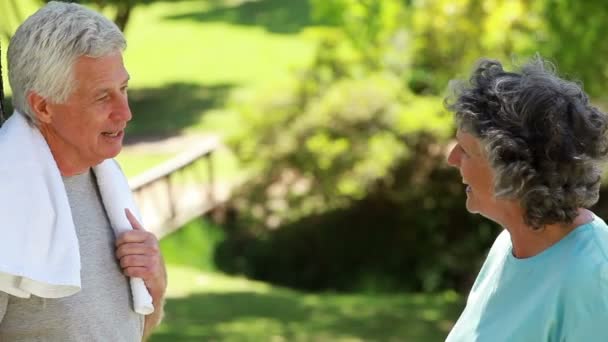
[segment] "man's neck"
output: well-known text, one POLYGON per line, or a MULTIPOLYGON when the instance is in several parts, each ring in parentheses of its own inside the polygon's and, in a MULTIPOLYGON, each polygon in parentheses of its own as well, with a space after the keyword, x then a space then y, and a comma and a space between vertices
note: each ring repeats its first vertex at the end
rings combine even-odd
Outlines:
POLYGON ((77 156, 66 153, 60 153, 59 151, 65 151, 69 150, 64 147, 66 144, 62 139, 53 132, 48 125, 41 123, 39 126, 39 130, 46 141, 48 146, 62 176, 67 177, 85 173, 90 169, 90 166, 78 162, 79 158, 77 156))

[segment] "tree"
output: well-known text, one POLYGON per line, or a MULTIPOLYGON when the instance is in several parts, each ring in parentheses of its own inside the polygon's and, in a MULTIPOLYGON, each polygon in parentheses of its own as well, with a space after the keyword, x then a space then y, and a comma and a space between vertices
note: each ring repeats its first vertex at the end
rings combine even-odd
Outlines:
MULTIPOLYGON (((148 4, 155 1, 153 0, 78 0, 73 2, 84 4, 88 4, 96 6, 100 11, 108 6, 113 7, 115 11, 114 21, 121 31, 125 32, 128 23, 134 8, 138 5, 143 4, 148 4)), ((49 2, 51 0, 45 0, 45 2, 49 2)))
POLYGON ((546 22, 546 33, 539 45, 539 50, 556 62, 560 72, 577 79, 584 84, 586 91, 596 96, 602 95, 608 78, 608 67, 602 57, 608 53, 608 40, 604 39, 608 31, 608 5, 605 1, 597 0, 578 1, 574 0, 545 0, 543 11, 546 22))
MULTIPOLYGON (((4 120, 4 110, 5 112, 4 105, 4 91, 2 73, 2 68, 1 57, 0 60, 0 126, 1 126, 4 120)), ((0 57, 2 53, 1 45, 0 43, 0 57)))
POLYGON ((13 25, 15 26, 22 22, 24 19, 21 11, 16 0, 0 0, 0 13, 4 13, 2 20, 0 20, 0 33, 9 41, 14 29, 13 25))

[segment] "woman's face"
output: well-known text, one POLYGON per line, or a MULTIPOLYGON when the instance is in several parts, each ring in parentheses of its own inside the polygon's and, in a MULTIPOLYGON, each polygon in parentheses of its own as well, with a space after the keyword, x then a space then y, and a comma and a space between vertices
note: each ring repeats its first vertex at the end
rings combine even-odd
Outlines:
POLYGON ((467 185, 466 190, 467 197, 466 206, 467 210, 472 213, 478 213, 489 218, 496 218, 499 213, 496 198, 494 194, 494 173, 491 167, 479 140, 472 135, 459 129, 456 136, 457 143, 450 152, 448 159, 448 164, 458 168, 463 179, 463 183, 467 185))

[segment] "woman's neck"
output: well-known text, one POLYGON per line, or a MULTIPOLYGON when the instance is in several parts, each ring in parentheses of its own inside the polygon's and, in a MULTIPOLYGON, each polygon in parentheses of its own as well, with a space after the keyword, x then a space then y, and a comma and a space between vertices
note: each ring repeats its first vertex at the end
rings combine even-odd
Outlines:
POLYGON ((518 215, 518 219, 511 219, 510 222, 504 222, 503 227, 509 231, 511 237, 513 249, 513 255, 520 259, 532 257, 542 252, 555 244, 562 239, 579 226, 589 222, 593 220, 593 214, 589 211, 585 209, 579 209, 578 214, 572 223, 564 224, 561 223, 548 225, 538 230, 534 230, 529 226, 524 223, 522 215, 518 215))

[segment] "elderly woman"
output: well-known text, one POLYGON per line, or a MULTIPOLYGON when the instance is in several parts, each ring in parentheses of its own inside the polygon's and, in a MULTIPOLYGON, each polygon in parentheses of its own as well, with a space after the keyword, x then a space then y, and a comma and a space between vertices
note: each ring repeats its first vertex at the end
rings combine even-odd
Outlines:
POLYGON ((608 154, 608 116, 588 103, 588 98, 579 85, 558 78, 546 63, 537 57, 522 68, 520 72, 506 72, 498 61, 481 60, 469 82, 456 85, 455 96, 447 101, 449 109, 454 112, 457 125, 457 143, 449 154, 448 163, 459 169, 467 194, 466 207, 469 212, 481 214, 505 228, 493 244, 469 295, 464 311, 448 336, 446 341, 608 341, 608 228, 603 220, 587 209, 598 201, 600 185, 601 163, 608 154))

